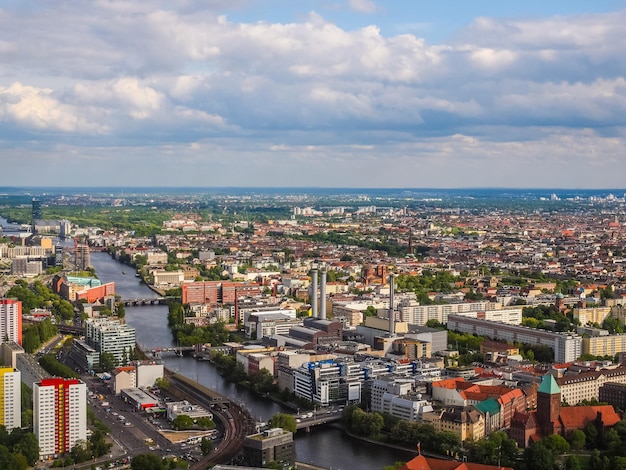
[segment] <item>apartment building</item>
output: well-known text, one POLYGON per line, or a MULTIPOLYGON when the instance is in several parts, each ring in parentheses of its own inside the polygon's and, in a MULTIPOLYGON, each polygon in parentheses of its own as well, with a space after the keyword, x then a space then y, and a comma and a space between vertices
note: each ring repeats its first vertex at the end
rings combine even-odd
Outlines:
POLYGON ((626 334, 618 334, 616 335, 609 335, 599 336, 583 337, 582 342, 582 353, 597 356, 614 356, 619 353, 626 351, 626 334))
POLYGON ((420 305, 417 301, 410 299, 403 299, 398 306, 401 321, 414 325, 424 326, 430 320, 435 320, 440 323, 447 324, 449 315, 459 315, 495 321, 513 325, 517 325, 521 324, 522 318, 522 307, 510 308, 503 308, 501 304, 496 302, 481 302, 459 303, 436 305, 420 305))
POLYGON ((56 457, 70 451, 78 441, 84 441, 87 437, 87 388, 85 383, 77 379, 47 378, 33 384, 33 421, 34 433, 38 440, 40 456, 43 459, 56 457))
POLYGON ((18 300, 12 299, 0 298, 0 342, 12 341, 21 346, 22 344, 22 302, 18 300))
POLYGON ((556 380, 561 392, 562 400, 573 406, 584 400, 599 399, 601 388, 608 383, 626 384, 626 367, 621 367, 614 369, 583 372, 576 374, 566 375, 556 380))
POLYGON ((4 367, 0 369, 0 425, 4 426, 9 432, 13 429, 21 427, 21 375, 20 371, 11 367, 4 367))
POLYGON ((529 344, 541 344, 552 348, 555 356, 553 361, 561 363, 572 362, 582 355, 582 337, 572 333, 562 333, 530 328, 522 326, 512 325, 476 318, 471 318, 458 315, 449 315, 448 320, 448 329, 487 337, 491 339, 529 344))

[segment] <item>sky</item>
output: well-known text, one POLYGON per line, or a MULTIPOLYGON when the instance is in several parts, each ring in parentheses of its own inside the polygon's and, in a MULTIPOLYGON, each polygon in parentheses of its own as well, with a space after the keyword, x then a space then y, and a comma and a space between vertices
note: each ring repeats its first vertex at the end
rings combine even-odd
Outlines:
POLYGON ((498 187, 545 188, 626 188, 626 1, 552 0, 515 2, 484 0, 106 0, 3 0, 0 4, 0 186, 120 186, 193 186, 433 188, 498 187))

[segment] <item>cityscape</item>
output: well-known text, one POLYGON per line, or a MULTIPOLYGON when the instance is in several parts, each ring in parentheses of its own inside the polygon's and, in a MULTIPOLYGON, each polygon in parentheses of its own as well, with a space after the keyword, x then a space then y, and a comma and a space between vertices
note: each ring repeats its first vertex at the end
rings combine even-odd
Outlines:
POLYGON ((1 188, 0 301, 3 370, 3 427, 20 437, 7 458, 39 468, 65 465, 74 468, 157 468, 165 463, 183 468, 373 468, 454 468, 455 464, 529 468, 542 458, 556 465, 597 467, 595 461, 620 461, 626 379, 626 281, 624 247, 626 220, 625 191, 543 190, 318 189, 228 188, 150 190, 1 188), (345 455, 334 454, 322 440, 327 435, 384 449, 363 455, 346 445, 345 455))
POLYGON ((0 292, 0 468, 10 470, 259 470, 626 470, 626 53, 626 2, 575 0, 505 2, 492 0, 419 2, 412 0, 104 0, 92 1, 5 0, 0 6, 0 292))

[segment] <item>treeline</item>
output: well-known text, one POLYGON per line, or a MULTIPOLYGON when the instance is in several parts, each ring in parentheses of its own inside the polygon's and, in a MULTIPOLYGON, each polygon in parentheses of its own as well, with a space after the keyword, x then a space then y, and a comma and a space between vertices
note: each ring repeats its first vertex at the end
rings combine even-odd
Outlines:
POLYGON ((60 362, 54 357, 51 355, 44 355, 39 358, 39 363, 47 372, 53 376, 67 378, 79 378, 80 376, 70 367, 60 362))
POLYGON ((242 364, 236 361, 236 357, 222 354, 218 354, 213 358, 213 362, 219 372, 226 380, 243 385, 259 394, 275 394, 279 392, 278 387, 274 382, 272 374, 267 369, 262 369, 252 374, 247 374, 244 369, 242 364))
POLYGON ((184 323, 184 317, 189 316, 187 308, 178 302, 171 302, 169 305, 168 322, 176 344, 182 346, 192 346, 198 344, 204 344, 208 343, 214 346, 223 344, 231 340, 231 333, 225 327, 224 323, 220 322, 206 326, 199 326, 184 323))
POLYGON ((49 339, 55 336, 58 332, 57 327, 53 325, 50 319, 46 319, 42 321, 25 327, 24 326, 22 334, 22 346, 27 353, 32 353, 35 351, 44 343, 49 339))
POLYGON ((24 470, 35 465, 39 457, 39 447, 36 436, 31 432, 25 431, 19 428, 15 428, 9 433, 4 426, 0 426, 0 467, 4 470, 24 470))
POLYGON ((342 414, 342 422, 348 431, 361 436, 392 442, 395 444, 415 449, 419 443, 422 450, 445 455, 452 452, 456 453, 461 447, 461 441, 457 435, 449 431, 437 432, 431 424, 398 419, 378 412, 366 412, 354 404, 345 408, 342 414))
POLYGON ((24 314, 28 314, 32 309, 46 309, 51 311, 54 316, 61 320, 69 320, 73 319, 74 313, 74 307, 70 302, 60 297, 40 281, 36 281, 30 285, 22 279, 15 281, 15 285, 10 288, 4 296, 8 298, 16 298, 22 302, 22 310, 24 314))

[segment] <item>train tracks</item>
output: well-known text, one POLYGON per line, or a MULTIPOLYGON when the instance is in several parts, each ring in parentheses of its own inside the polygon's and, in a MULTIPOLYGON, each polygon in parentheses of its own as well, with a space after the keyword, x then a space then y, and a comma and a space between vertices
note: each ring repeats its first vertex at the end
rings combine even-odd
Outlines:
POLYGON ((216 449, 191 466, 189 470, 203 470, 216 464, 228 464, 240 453, 246 436, 251 433, 254 421, 245 410, 225 397, 182 376, 175 374, 168 377, 171 387, 175 388, 182 395, 186 396, 188 400, 196 402, 202 406, 212 410, 214 416, 220 420, 224 430, 223 438, 216 449), (211 407, 217 403, 222 403, 222 405, 211 407))

